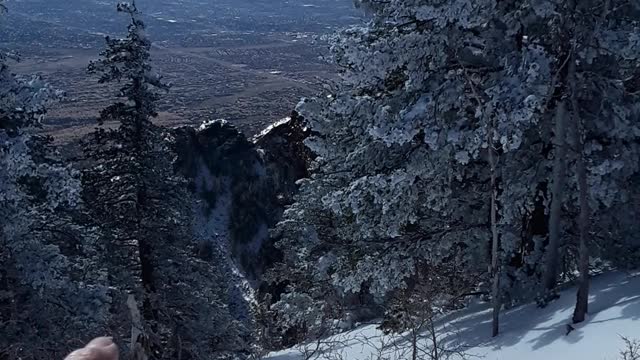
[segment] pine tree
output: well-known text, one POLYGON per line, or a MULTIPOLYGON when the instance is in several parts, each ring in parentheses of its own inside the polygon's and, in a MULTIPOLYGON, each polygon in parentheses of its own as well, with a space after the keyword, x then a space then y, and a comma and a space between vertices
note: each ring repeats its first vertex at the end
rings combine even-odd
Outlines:
MULTIPOLYGON (((634 143, 638 133, 637 117, 638 113, 636 83, 640 72, 632 64, 637 61, 637 53, 633 54, 640 46, 634 27, 640 16, 640 5, 621 2, 570 1, 565 4, 554 6, 553 10, 559 14, 551 32, 555 38, 555 51, 559 60, 555 88, 563 115, 558 114, 559 124, 573 124, 571 131, 564 135, 556 155, 556 162, 565 162, 562 167, 567 169, 554 174, 554 181, 567 184, 574 207, 560 201, 554 205, 552 198, 549 253, 545 279, 546 291, 552 291, 558 280, 567 281, 566 271, 560 279, 559 268, 574 267, 580 271, 580 285, 574 322, 583 320, 587 309, 589 265, 589 252, 595 248, 589 245, 588 236, 600 236, 599 250, 606 254, 621 247, 620 238, 629 238, 629 226, 613 237, 610 217, 625 217, 615 213, 615 208, 623 207, 632 213, 638 210, 625 188, 637 180, 638 161, 631 159, 639 151, 634 143), (572 250, 576 241, 578 246, 576 263, 568 264, 566 256, 554 256, 559 248, 572 250), (590 222, 592 207, 599 208, 598 215, 600 221, 590 222), (559 211, 572 211, 570 216, 560 216, 559 211), (568 234, 574 229, 578 239, 568 234), (573 174, 577 177, 565 179, 566 174, 573 174)), ((636 263, 637 259, 622 258, 636 263)), ((558 128, 556 133, 568 132, 558 128)), ((619 256, 604 255, 614 259, 619 256)))
POLYGON ((636 230, 633 225, 627 226, 616 222, 628 222, 627 216, 636 216, 638 209, 633 196, 627 189, 637 184, 639 167, 637 142, 640 126, 637 121, 640 110, 638 103, 640 79, 640 70, 637 66, 640 47, 640 37, 637 33, 637 23, 640 19, 640 4, 615 1, 598 2, 590 1, 583 2, 573 1, 566 6, 573 6, 574 11, 567 11, 565 16, 571 36, 566 47, 572 49, 566 75, 566 96, 571 106, 571 119, 573 126, 571 141, 574 175, 572 183, 576 216, 575 225, 577 235, 577 268, 579 272, 577 300, 573 318, 574 323, 584 321, 588 309, 589 287, 590 254, 612 259, 617 265, 637 266, 639 259, 621 254, 618 249, 634 254, 634 246, 628 240, 636 230))
POLYGON ((458 263, 470 288, 487 292, 486 282, 499 285, 492 290, 495 308, 533 299, 546 291, 553 292, 558 281, 566 281, 579 264, 570 257, 575 250, 576 206, 580 187, 569 175, 580 165, 568 130, 572 113, 583 119, 584 153, 589 202, 600 222, 590 230, 600 238, 598 249, 604 258, 613 259, 617 248, 633 249, 628 230, 633 228, 631 217, 639 210, 628 185, 638 182, 638 143, 637 66, 639 39, 632 26, 640 13, 638 4, 611 0, 604 15, 599 12, 605 5, 597 1, 553 3, 535 1, 509 2, 455 0, 446 2, 393 0, 385 2, 362 0, 356 3, 373 14, 369 24, 344 31, 331 42, 335 61, 343 71, 342 80, 335 92, 301 102, 297 111, 304 116, 314 134, 306 145, 318 155, 310 178, 303 181, 296 203, 289 208, 274 234, 284 254, 284 263, 274 271, 274 279, 289 285, 285 295, 272 309, 296 309, 302 298, 316 299, 325 316, 306 310, 315 317, 331 316, 331 312, 357 295, 376 305, 419 282, 419 268, 458 263), (569 101, 568 62, 577 62, 576 105, 569 101), (616 209, 626 209, 628 215, 615 219, 616 209), (572 39, 577 32, 580 45, 573 51, 572 39), (625 222, 624 231, 613 223, 625 222))
POLYGON ((126 14, 131 18, 128 26, 127 37, 122 39, 106 37, 106 48, 101 54, 101 59, 91 62, 88 69, 90 74, 99 74, 99 83, 126 82, 119 89, 118 97, 127 100, 126 102, 119 102, 112 105, 103 110, 100 115, 100 122, 114 120, 119 122, 127 136, 134 136, 130 141, 142 144, 145 133, 145 127, 149 126, 152 118, 157 116, 156 105, 159 98, 158 90, 169 90, 169 85, 163 82, 161 77, 153 71, 150 62, 150 55, 151 43, 146 34, 146 27, 134 2, 133 3, 119 2, 116 10, 126 14))
POLYGON ((82 225, 78 217, 81 206, 79 177, 77 172, 62 161, 48 138, 32 134, 32 130, 40 126, 50 104, 62 95, 37 77, 23 78, 11 73, 8 61, 17 57, 12 54, 0 53, 0 321, 3 331, 0 340, 0 357, 17 358, 43 358, 64 356, 66 343, 73 340, 78 333, 95 333, 105 325, 105 310, 108 306, 107 284, 96 254, 99 250, 94 231, 82 225))
POLYGON ((120 39, 106 37, 107 46, 100 59, 89 64, 89 73, 99 74, 99 83, 121 83, 117 96, 122 99, 100 112, 99 123, 118 121, 119 127, 113 130, 98 129, 86 142, 85 149, 89 162, 83 176, 85 200, 90 203, 92 220, 103 230, 108 255, 104 259, 110 270, 111 282, 117 285, 112 316, 114 335, 123 341, 129 337, 129 312, 139 310, 141 329, 134 326, 138 345, 131 343, 131 352, 150 359, 173 359, 182 357, 205 359, 214 359, 225 354, 240 354, 249 350, 244 338, 248 330, 230 315, 226 301, 229 297, 224 275, 212 264, 198 258, 193 250, 198 241, 192 231, 191 211, 196 201, 188 190, 185 179, 176 173, 174 139, 171 132, 153 124, 159 93, 169 88, 153 70, 150 64, 151 43, 145 34, 145 27, 135 3, 118 3, 117 10, 130 16, 127 37, 120 39))
POLYGON ((131 22, 125 39, 106 38, 107 48, 100 54, 102 58, 89 64, 89 74, 99 74, 99 83, 122 82, 118 96, 123 100, 107 107, 100 114, 99 122, 116 121, 121 125, 117 130, 97 130, 84 148, 92 164, 84 173, 85 197, 92 205, 92 210, 95 221, 102 226, 108 239, 108 249, 111 254, 110 263, 117 269, 123 265, 113 276, 113 281, 134 294, 136 299, 142 301, 141 309, 145 320, 151 323, 156 312, 151 303, 155 292, 154 271, 151 250, 153 240, 159 239, 163 231, 170 226, 170 214, 157 218, 153 215, 162 213, 158 206, 158 201, 163 187, 170 188, 172 179, 169 175, 166 180, 153 176, 156 169, 155 159, 160 157, 154 143, 154 129, 151 119, 156 114, 154 109, 158 96, 154 89, 167 87, 156 77, 152 79, 149 53, 151 44, 145 33, 145 28, 135 4, 118 3, 117 10, 129 15, 131 22))
MULTIPOLYGON (((490 0, 468 8, 462 0, 450 4, 422 6, 401 1, 383 3, 363 1, 359 5, 366 6, 375 16, 369 27, 348 30, 334 41, 335 60, 345 71, 341 88, 327 100, 311 100, 301 103, 299 110, 318 134, 307 143, 319 156, 313 177, 302 185, 299 202, 287 211, 282 227, 284 252, 293 254, 292 261, 310 262, 309 268, 328 269, 320 277, 329 281, 343 294, 365 292, 380 300, 413 282, 419 267, 456 262, 466 269, 469 279, 490 278, 482 269, 492 268, 490 258, 485 251, 500 236, 507 214, 528 200, 506 198, 512 194, 503 190, 500 202, 506 204, 491 224, 487 220, 499 201, 487 201, 502 189, 510 167, 487 166, 490 147, 495 147, 502 160, 511 167, 518 152, 529 141, 524 134, 534 130, 547 88, 544 84, 550 73, 546 54, 534 44, 518 47, 516 29, 486 28, 481 24, 497 24, 516 17, 511 9, 496 9, 490 0), (292 229, 300 223, 306 224, 303 231, 292 229), (484 200, 475 195, 484 193, 484 200)), ((526 189, 532 182, 513 197, 536 188, 526 189)))

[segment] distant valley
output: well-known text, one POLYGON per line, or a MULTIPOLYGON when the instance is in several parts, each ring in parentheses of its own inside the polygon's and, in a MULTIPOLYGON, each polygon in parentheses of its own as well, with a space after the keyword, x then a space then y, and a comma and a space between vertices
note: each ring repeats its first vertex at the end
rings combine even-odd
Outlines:
MULTIPOLYGON (((336 70, 320 57, 326 53, 326 45, 314 38, 362 21, 361 14, 354 9, 351 0, 307 0, 303 1, 229 0, 210 1, 198 0, 140 0, 136 3, 145 15, 149 35, 154 42, 153 59, 155 67, 174 87, 163 97, 158 122, 171 125, 194 124, 206 119, 223 117, 233 122, 244 132, 251 136, 270 123, 288 114, 300 97, 312 95, 321 89, 322 80, 336 78, 336 70)), ((53 108, 46 123, 46 130, 63 142, 75 138, 93 129, 98 111, 113 100, 113 92, 86 74, 86 66, 103 48, 105 35, 119 36, 125 32, 128 18, 115 12, 115 1, 85 0, 17 0, 11 2, 10 11, 0 31, 3 47, 18 50, 23 56, 23 61, 16 66, 17 72, 38 73, 68 94, 67 99, 53 108)))

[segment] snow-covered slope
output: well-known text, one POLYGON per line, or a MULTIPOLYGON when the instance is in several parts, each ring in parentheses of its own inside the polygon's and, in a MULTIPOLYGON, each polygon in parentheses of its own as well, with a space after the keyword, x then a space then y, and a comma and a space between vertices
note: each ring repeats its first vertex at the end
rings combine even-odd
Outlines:
MULTIPOLYGON (((557 359, 602 360, 622 359, 618 354, 625 346, 620 336, 640 339, 640 274, 609 273, 593 278, 590 305, 590 316, 584 323, 576 325, 574 330, 567 334, 575 300, 575 289, 570 289, 562 293, 561 298, 542 310, 533 304, 508 310, 502 314, 501 335, 494 339, 490 338, 491 328, 491 311, 483 304, 473 305, 469 309, 444 317, 438 325, 439 347, 462 350, 466 353, 490 360, 553 360, 557 359)), ((315 351, 314 359, 379 360, 411 359, 410 343, 406 337, 391 337, 382 335, 375 325, 368 325, 329 339, 321 346, 330 351, 315 351)), ((300 360, 305 359, 301 352, 315 350, 318 344, 310 344, 307 346, 271 354, 266 359, 273 360, 300 360)), ((418 359, 429 359, 428 354, 419 354, 418 359)), ((448 359, 461 359, 460 355, 452 354, 448 359)), ((424 338, 420 340, 422 344, 428 344, 425 333, 424 338)))

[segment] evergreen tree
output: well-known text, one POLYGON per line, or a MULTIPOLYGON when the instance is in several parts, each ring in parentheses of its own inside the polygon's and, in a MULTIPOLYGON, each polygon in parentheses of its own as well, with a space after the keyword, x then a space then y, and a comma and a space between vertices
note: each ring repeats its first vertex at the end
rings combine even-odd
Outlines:
POLYGON ((79 177, 77 171, 62 162, 48 138, 31 134, 31 130, 39 126, 46 113, 48 105, 62 94, 36 77, 26 79, 12 74, 8 62, 14 55, 0 53, 0 323, 3 331, 0 340, 0 358, 43 358, 64 356, 66 343, 74 341, 79 333, 97 334, 105 324, 105 311, 109 300, 104 273, 97 260, 99 249, 94 231, 82 225, 78 215, 81 206, 79 177))
POLYGON ((134 2, 133 3, 119 2, 116 10, 126 14, 131 18, 128 26, 127 37, 122 39, 106 37, 106 49, 100 54, 102 58, 89 64, 89 73, 99 74, 99 83, 125 82, 119 89, 118 97, 127 101, 114 103, 102 111, 100 115, 100 122, 112 120, 120 122, 126 136, 134 136, 129 141, 142 144, 146 129, 151 123, 150 119, 157 116, 156 105, 159 98, 158 90, 169 90, 169 85, 163 82, 161 77, 153 71, 150 62, 150 56, 151 42, 146 35, 146 27, 134 2))
POLYGON ((153 124, 159 92, 169 88, 153 70, 149 61, 151 43, 146 36, 144 23, 134 3, 118 3, 117 10, 128 15, 131 21, 124 39, 106 38, 107 45, 99 60, 90 64, 89 73, 98 74, 100 83, 121 83, 117 96, 122 100, 102 110, 99 122, 118 121, 119 127, 113 130, 98 129, 86 142, 85 149, 89 162, 83 176, 85 200, 91 204, 92 220, 102 228, 107 249, 104 260, 110 270, 111 282, 117 286, 112 314, 114 334, 121 340, 128 338, 128 321, 130 309, 141 309, 140 326, 134 326, 137 344, 131 344, 130 351, 148 359, 169 359, 182 358, 217 359, 224 355, 237 355, 249 350, 243 341, 247 330, 229 314, 224 274, 220 273, 215 265, 198 258, 193 250, 197 242, 192 232, 191 209, 195 201, 187 189, 186 181, 174 171, 175 154, 173 137, 170 132, 153 124))
POLYGON ((613 225, 612 221, 628 222, 638 214, 637 185, 640 161, 638 157, 638 141, 640 133, 640 111, 639 100, 640 70, 638 63, 640 56, 640 38, 636 27, 640 19, 640 4, 621 1, 570 1, 562 8, 563 20, 558 32, 564 36, 563 43, 568 63, 559 83, 564 84, 567 104, 571 107, 566 119, 573 125, 567 141, 570 149, 570 170, 571 204, 568 208, 571 212, 568 228, 572 230, 570 248, 576 255, 577 269, 580 273, 577 302, 573 320, 577 322, 583 321, 588 308, 590 255, 613 260, 617 265, 636 266, 640 263, 637 256, 638 243, 634 240, 636 228, 632 225, 613 225), (636 254, 635 258, 623 255, 620 251, 636 254))
MULTIPOLYGON (((496 309, 554 291, 558 279, 569 280, 578 263, 571 258, 577 242, 574 200, 578 195, 575 179, 566 177, 576 168, 575 145, 567 135, 570 114, 589 119, 583 121, 589 201, 602 221, 592 230, 599 235, 600 255, 612 260, 611 251, 638 246, 609 233, 617 208, 626 208, 631 217, 639 211, 628 186, 638 181, 637 83, 638 37, 633 28, 639 5, 623 1, 610 1, 603 16, 601 2, 481 1, 455 0, 445 2, 408 0, 377 1, 361 0, 356 3, 373 14, 368 26, 349 29, 332 40, 334 60, 344 72, 338 90, 322 98, 304 100, 297 108, 315 133, 306 143, 318 156, 310 178, 301 183, 300 195, 274 233, 285 256, 284 265, 275 271, 274 279, 290 286, 273 308, 285 320, 290 312, 300 311, 301 297, 318 300, 320 309, 336 308, 350 300, 350 294, 370 295, 376 304, 384 304, 388 296, 420 283, 420 268, 446 268, 454 261, 460 266, 470 290, 486 291, 489 280, 500 286, 493 291, 496 309), (577 62, 576 106, 569 100, 568 63, 577 62)), ((452 297, 460 295, 453 291, 441 295, 452 297)))

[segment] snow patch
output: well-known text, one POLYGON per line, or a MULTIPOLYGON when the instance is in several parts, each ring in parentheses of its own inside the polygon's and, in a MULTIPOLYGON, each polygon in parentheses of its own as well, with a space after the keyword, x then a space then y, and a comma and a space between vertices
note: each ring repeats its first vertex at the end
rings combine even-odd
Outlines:
MULTIPOLYGON (((542 309, 532 304, 504 311, 501 315, 501 335, 491 339, 491 309, 485 304, 475 304, 462 311, 446 315, 436 323, 440 346, 462 349, 468 354, 488 360, 537 360, 546 359, 615 360, 624 346, 621 336, 640 339, 640 274, 610 273, 593 278, 590 300, 590 315, 585 322, 573 326, 574 330, 567 334, 575 303, 575 289, 564 291, 559 299, 542 309)), ((319 351, 315 352, 313 359, 331 359, 372 360, 379 359, 398 360, 411 359, 410 344, 407 335, 385 335, 374 325, 366 325, 352 331, 343 333, 324 340, 319 351)), ((269 354, 264 360, 303 360, 304 346, 269 354)), ((426 333, 418 341, 424 345, 429 341, 426 333)), ((447 359, 455 360, 462 359, 457 354, 447 359)), ((308 347, 314 349, 317 344, 312 342, 308 347)))
POLYGON ((254 143, 259 139, 265 136, 270 133, 274 129, 291 121, 291 117, 285 117, 285 118, 278 120, 271 124, 261 131, 258 135, 254 136, 252 140, 254 143))

